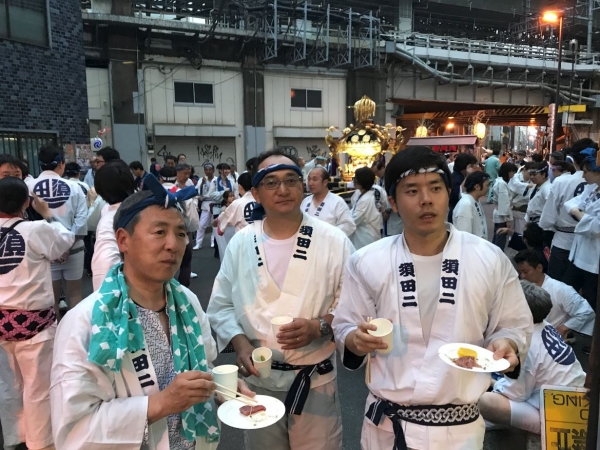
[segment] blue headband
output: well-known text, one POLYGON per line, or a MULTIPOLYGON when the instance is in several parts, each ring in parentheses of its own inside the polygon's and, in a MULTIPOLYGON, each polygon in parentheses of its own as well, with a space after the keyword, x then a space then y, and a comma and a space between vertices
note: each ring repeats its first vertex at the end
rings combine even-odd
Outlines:
POLYGON ((271 173, 276 171, 287 170, 291 170, 295 172, 302 177, 303 175, 302 171, 299 167, 295 165, 285 164, 273 164, 262 169, 257 172, 254 176, 252 180, 252 186, 257 187, 265 177, 267 175, 271 173))
POLYGON ((47 163, 41 162, 39 163, 41 167, 48 167, 52 166, 53 167, 57 167, 60 163, 65 162, 65 158, 63 154, 58 154, 51 162, 47 163))
POLYGON ((596 172, 600 172, 600 167, 595 163, 597 162, 596 158, 597 150, 593 148, 585 148, 587 149, 581 151, 580 154, 585 155, 586 155, 584 162, 589 163, 591 171, 596 172))
POLYGON ((450 188, 450 184, 447 176, 445 171, 436 166, 426 168, 422 168, 418 170, 409 170, 401 174, 397 180, 393 182, 387 194, 390 196, 394 197, 396 188, 400 181, 408 176, 417 174, 432 173, 436 173, 440 175, 444 182, 447 187, 450 188))
POLYGON ((178 207, 179 203, 192 198, 199 194, 194 186, 190 186, 173 193, 167 191, 153 174, 147 173, 142 180, 143 184, 143 190, 150 190, 153 195, 131 206, 127 210, 119 219, 117 223, 117 229, 126 227, 129 222, 139 213, 150 206, 156 205, 164 207, 166 209, 173 207, 178 207))
POLYGON ((214 165, 211 163, 207 163, 203 165, 203 168, 206 169, 208 167, 212 168, 213 169, 214 169, 214 165))

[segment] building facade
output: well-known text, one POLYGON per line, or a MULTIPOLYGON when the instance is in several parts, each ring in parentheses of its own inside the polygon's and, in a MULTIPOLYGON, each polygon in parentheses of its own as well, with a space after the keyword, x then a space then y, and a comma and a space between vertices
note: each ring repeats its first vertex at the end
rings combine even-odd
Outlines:
POLYGON ((88 112, 84 48, 82 36, 83 28, 80 3, 76 0, 26 0, 18 2, 2 2, 0 16, 0 57, 4 63, 0 82, 0 152, 9 152, 17 155, 29 162, 30 170, 35 174, 38 170, 36 150, 45 143, 53 142, 64 144, 89 144, 88 112))

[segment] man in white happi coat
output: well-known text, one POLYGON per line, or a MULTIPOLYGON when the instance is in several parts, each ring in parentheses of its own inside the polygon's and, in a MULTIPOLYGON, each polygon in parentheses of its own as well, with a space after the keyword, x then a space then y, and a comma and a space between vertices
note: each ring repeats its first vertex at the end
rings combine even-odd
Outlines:
POLYGON ((372 243, 380 239, 382 234, 383 226, 382 212, 385 208, 386 201, 385 196, 380 193, 383 192, 379 186, 374 185, 375 179, 374 173, 367 166, 356 170, 354 179, 354 183, 356 190, 351 200, 352 207, 351 209, 352 217, 356 226, 356 230, 350 237, 355 248, 359 249, 372 243))
POLYGON ((530 223, 539 223, 544 206, 550 194, 551 186, 548 176, 549 167, 546 162, 532 164, 529 170, 530 179, 534 186, 530 194, 530 199, 527 208, 525 220, 530 223))
POLYGON ((0 178, 0 416, 5 450, 15 449, 21 442, 26 442, 27 448, 34 450, 54 448, 50 418, 50 372, 56 325, 50 268, 51 261, 57 259, 72 246, 75 236, 58 222, 54 220, 48 207, 38 209, 47 220, 28 221, 24 219, 26 210, 30 203, 28 187, 19 177, 0 178))
POLYGON ((63 150, 55 145, 40 148, 38 158, 42 171, 37 178, 26 181, 30 191, 47 202, 53 214, 52 216, 76 236, 76 240, 72 248, 56 261, 52 263, 52 275, 55 304, 58 312, 62 282, 65 281, 67 298, 70 308, 82 300, 82 281, 84 261, 84 244, 83 240, 87 234, 88 207, 86 197, 77 182, 61 178, 65 169, 65 159, 63 150))
MULTIPOLYGON (((152 174, 147 174, 144 180, 144 191, 135 193, 122 202, 115 216, 114 228, 119 249, 123 255, 123 263, 113 267, 99 289, 66 314, 55 335, 61 346, 56 348, 52 369, 51 407, 53 433, 57 449, 122 450, 216 449, 220 433, 213 396, 216 387, 208 370, 217 355, 208 320, 196 296, 173 279, 182 259, 188 239, 184 217, 177 207, 178 203, 196 195, 195 187, 189 187, 172 194, 165 190, 152 174)), ((249 396, 254 394, 240 386, 249 396)))
POLYGON ((228 226, 233 226, 236 232, 238 232, 247 226, 252 222, 252 212, 254 207, 255 201, 251 191, 252 183, 250 173, 244 172, 238 178, 238 189, 241 196, 239 199, 235 199, 219 217, 218 220, 218 233, 222 235, 228 226))
POLYGON ((453 224, 457 230, 473 234, 483 239, 487 240, 487 224, 485 214, 479 200, 482 197, 486 197, 490 186, 490 175, 481 171, 477 171, 468 175, 464 184, 466 192, 461 195, 461 198, 453 210, 453 224))
POLYGON ((535 323, 530 347, 517 379, 501 378, 494 383, 493 392, 484 393, 479 400, 479 407, 485 420, 497 424, 509 425, 537 434, 541 433, 540 406, 540 391, 542 386, 549 385, 568 387, 583 387, 586 375, 573 350, 563 339, 556 329, 545 319, 554 307, 547 291, 531 283, 522 280, 523 289, 535 323))
POLYGON ((424 450, 475 450, 483 448, 484 426, 476 404, 489 385, 489 375, 461 370, 450 366, 440 359, 437 352, 443 344, 463 342, 485 347, 494 352, 494 359, 507 358, 512 371, 519 362, 518 355, 525 355, 533 324, 516 272, 509 260, 497 246, 467 233, 461 232, 445 222, 448 213, 450 176, 443 156, 426 147, 409 147, 394 156, 386 169, 386 186, 393 209, 401 214, 405 227, 403 235, 382 240, 354 254, 350 259, 333 325, 336 342, 346 368, 356 369, 363 364, 367 353, 388 349, 382 338, 369 335, 378 328, 366 322, 365 318, 387 318, 393 322, 393 344, 388 354, 376 353, 371 360, 371 379, 361 442, 363 450, 413 449, 424 450), (429 418, 436 413, 435 423, 429 418))
POLYGON ((338 228, 348 236, 352 235, 356 229, 356 226, 349 208, 344 199, 330 192, 328 188, 329 178, 329 174, 323 166, 317 166, 308 173, 308 188, 312 195, 305 198, 302 203, 301 210, 306 213, 330 224, 338 228))
POLYGON ((584 178, 581 165, 586 156, 577 151, 578 143, 575 143, 570 154, 574 165, 577 170, 574 174, 565 174, 554 180, 547 200, 543 208, 539 224, 542 229, 554 232, 551 249, 548 271, 548 275, 556 280, 563 281, 566 273, 571 264, 569 260, 569 255, 575 236, 574 232, 577 221, 562 207, 565 203, 582 194, 587 183, 584 178))
POLYGON ((273 426, 246 432, 246 449, 251 450, 342 450, 342 426, 336 384, 335 351, 330 324, 335 312, 345 266, 354 247, 342 231, 301 211, 300 207, 303 195, 302 172, 296 161, 278 150, 260 154, 255 163, 252 192, 258 203, 254 210, 254 223, 234 235, 227 247, 225 256, 215 282, 207 311, 221 351, 231 343, 237 354, 237 363, 241 372, 256 393, 276 397, 285 403, 287 414, 273 426), (268 347, 274 353, 270 378, 261 378, 251 359, 252 351, 258 347, 268 347), (272 330, 271 319, 284 316, 294 318, 292 322, 281 326, 276 335, 272 330))
POLYGON ((518 170, 516 174, 509 180, 508 185, 510 200, 510 204, 512 211, 512 215, 514 219, 514 230, 521 235, 524 231, 526 223, 525 218, 530 195, 533 185, 530 181, 528 170, 532 163, 530 162, 524 163, 521 165, 517 164, 518 170))
MULTIPOLYGON (((210 163, 205 163, 204 168, 205 175, 197 184, 197 188, 199 197, 198 200, 201 204, 200 209, 200 219, 199 228, 196 234, 196 244, 192 250, 199 250, 202 246, 205 235, 206 228, 210 226, 213 219, 212 210, 213 205, 218 202, 222 196, 219 192, 217 186, 217 179, 214 175, 215 170, 214 165, 210 163)), ((213 228, 211 239, 211 247, 214 247, 214 239, 216 235, 216 229, 213 228)))
POLYGON ((570 286, 560 281, 554 279, 544 273, 540 254, 531 250, 523 250, 513 258, 521 278, 542 288, 549 293, 553 304, 553 308, 545 319, 564 337, 572 330, 587 335, 592 336, 595 319, 595 314, 588 302, 570 286))

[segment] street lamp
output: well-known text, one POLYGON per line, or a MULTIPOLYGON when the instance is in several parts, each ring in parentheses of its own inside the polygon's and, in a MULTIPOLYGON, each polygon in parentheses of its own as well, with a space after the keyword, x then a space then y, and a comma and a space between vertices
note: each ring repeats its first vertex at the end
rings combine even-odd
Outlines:
POLYGON ((542 22, 558 24, 559 35, 558 36, 558 51, 557 74, 557 80, 555 98, 554 128, 553 133, 553 138, 551 144, 551 152, 555 152, 557 149, 557 143, 558 135, 562 127, 559 118, 560 92, 560 77, 562 61, 562 46, 563 24, 563 17, 562 12, 552 11, 548 11, 542 14, 542 22))

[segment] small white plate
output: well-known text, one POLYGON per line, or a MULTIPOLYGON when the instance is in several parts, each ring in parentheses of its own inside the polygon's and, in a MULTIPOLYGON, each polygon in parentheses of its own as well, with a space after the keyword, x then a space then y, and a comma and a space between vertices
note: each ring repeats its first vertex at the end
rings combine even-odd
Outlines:
POLYGON ((494 360, 492 352, 486 349, 475 345, 464 343, 452 343, 443 345, 438 351, 438 354, 441 359, 448 364, 456 368, 472 372, 482 372, 486 373, 497 372, 502 372, 510 367, 509 361, 503 358, 498 360, 494 360), (452 360, 458 358, 458 349, 462 347, 473 350, 477 352, 476 362, 482 367, 480 368, 476 367, 472 369, 464 368, 457 365, 452 360))
POLYGON ((260 395, 256 395, 257 404, 267 407, 265 411, 249 416, 244 416, 240 411, 240 407, 247 405, 238 400, 232 399, 227 401, 220 406, 217 411, 219 419, 224 423, 231 427, 241 429, 258 429, 267 427, 279 421, 285 414, 285 405, 278 399, 270 396, 260 395))

